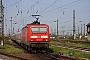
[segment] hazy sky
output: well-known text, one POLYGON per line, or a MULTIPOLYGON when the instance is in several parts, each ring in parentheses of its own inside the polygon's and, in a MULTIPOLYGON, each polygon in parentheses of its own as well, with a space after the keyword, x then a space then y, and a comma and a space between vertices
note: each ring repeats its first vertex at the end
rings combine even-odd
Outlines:
POLYGON ((13 23, 17 23, 18 24, 13 24, 14 29, 15 27, 15 33, 19 27, 20 29, 25 26, 25 25, 30 23, 35 20, 31 15, 36 13, 36 12, 41 15, 40 20, 38 20, 42 23, 45 23, 51 26, 51 27, 54 32, 55 26, 56 28, 56 23, 52 21, 54 21, 58 19, 59 21, 59 32, 63 30, 67 31, 66 32, 73 29, 73 10, 75 10, 76 18, 75 16, 76 24, 76 31, 77 29, 77 28, 81 26, 82 23, 82 28, 84 23, 86 24, 90 22, 90 0, 3 0, 3 4, 5 8, 4 10, 5 18, 3 19, 7 20, 5 22, 5 33, 8 33, 10 27, 11 30, 10 16, 11 18, 12 16, 13 23), (66 28, 61 28, 64 27, 66 28), (83 22, 80 22, 81 21, 83 22))

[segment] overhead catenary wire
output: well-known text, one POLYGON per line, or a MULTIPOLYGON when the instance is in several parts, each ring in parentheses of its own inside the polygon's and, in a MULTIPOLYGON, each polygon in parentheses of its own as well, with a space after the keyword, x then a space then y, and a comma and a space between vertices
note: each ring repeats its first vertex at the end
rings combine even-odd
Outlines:
MULTIPOLYGON (((57 12, 67 9, 72 6, 82 2, 85 1, 85 0, 81 1, 80 1, 75 4, 65 7, 66 8, 60 7, 63 8, 58 11, 55 11, 57 12)), ((64 15, 69 15, 64 13, 66 12, 64 11, 63 12, 64 14, 62 15, 66 14, 64 15)), ((49 14, 48 16, 55 13, 54 11, 53 13, 49 14)), ((46 12, 42 14, 48 13, 48 12, 46 12)), ((52 11, 48 11, 50 12, 52 11)), ((72 10, 73 10, 73 9, 72 8, 72 10)))
MULTIPOLYGON (((13 0, 14 2, 14 3, 8 6, 6 4, 5 11, 6 9, 6 13, 5 17, 7 17, 7 15, 8 11, 7 13, 8 8, 13 7, 11 6, 15 6, 16 7, 18 12, 16 16, 14 17, 18 16, 19 12, 19 7, 18 9, 17 3, 19 3, 23 0, 19 0, 17 1, 13 0)), ((6 20, 8 20, 7 18, 6 20)), ((7 0, 6 1, 7 3, 7 0)))
MULTIPOLYGON (((35 4, 31 5, 29 9, 27 10, 27 14, 29 14, 30 10, 31 7, 31 14, 34 14, 34 7, 42 1, 40 1, 38 0, 35 4)), ((29 17, 27 18, 28 20, 31 16, 30 14, 29 17)), ((38 10, 37 9, 37 11, 38 11, 38 10)))
POLYGON ((15 3, 10 5, 11 6, 6 7, 6 9, 16 4, 17 3, 21 2, 23 0, 20 0, 16 2, 15 3))
POLYGON ((42 9, 41 13, 48 9, 49 8, 57 2, 59 0, 55 0, 55 1, 43 10, 42 9))
POLYGON ((34 13, 34 6, 38 4, 40 2, 37 2, 31 6, 30 7, 27 11, 27 15, 30 11, 29 10, 31 7, 31 12, 34 13))
MULTIPOLYGON (((18 16, 20 12, 19 9, 19 4, 18 7, 16 2, 15 6, 17 9, 17 13, 18 11, 17 16, 18 16)), ((15 4, 15 0, 13 0, 14 2, 15 4)))
POLYGON ((10 5, 7 7, 5 7, 6 10, 11 7, 15 5, 15 6, 17 9, 17 13, 15 17, 19 15, 20 11, 19 13, 19 6, 17 6, 17 3, 21 2, 22 0, 17 1, 15 2, 15 0, 13 0, 14 2, 14 3, 10 5))
MULTIPOLYGON (((17 10, 19 10, 18 6, 16 5, 18 4, 15 4, 15 8, 16 6, 17 10)), ((15 1, 16 0, 12 0, 14 1, 14 3, 17 3, 15 1)))
MULTIPOLYGON (((37 2, 29 7, 27 10, 25 16, 27 14, 28 16, 29 12, 31 12, 32 15, 34 12, 34 6, 36 6, 39 2, 40 1, 37 2)), ((27 18, 28 19, 29 19, 31 15, 27 18)))
MULTIPOLYGON (((59 9, 72 4, 78 2, 82 0, 77 0, 75 1, 74 1, 65 5, 58 7, 54 9, 50 10, 46 12, 44 13, 46 13, 59 9)), ((42 14, 44 14, 43 12, 42 14)))

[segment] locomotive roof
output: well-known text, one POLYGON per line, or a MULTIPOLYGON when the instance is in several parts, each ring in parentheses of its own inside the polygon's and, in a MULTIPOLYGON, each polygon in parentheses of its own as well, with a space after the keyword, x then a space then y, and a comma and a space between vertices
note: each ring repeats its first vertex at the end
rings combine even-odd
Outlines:
POLYGON ((27 28, 27 26, 32 25, 32 26, 37 25, 48 25, 46 24, 27 24, 26 26, 21 29, 27 28))

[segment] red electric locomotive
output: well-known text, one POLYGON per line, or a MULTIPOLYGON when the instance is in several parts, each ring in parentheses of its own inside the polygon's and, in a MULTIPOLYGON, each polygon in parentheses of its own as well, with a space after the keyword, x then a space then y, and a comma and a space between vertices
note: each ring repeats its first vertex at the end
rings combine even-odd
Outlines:
POLYGON ((21 43, 25 45, 30 49, 32 50, 33 49, 47 49, 49 46, 50 37, 50 33, 49 26, 46 24, 26 24, 28 25, 24 27, 21 32, 21 43))

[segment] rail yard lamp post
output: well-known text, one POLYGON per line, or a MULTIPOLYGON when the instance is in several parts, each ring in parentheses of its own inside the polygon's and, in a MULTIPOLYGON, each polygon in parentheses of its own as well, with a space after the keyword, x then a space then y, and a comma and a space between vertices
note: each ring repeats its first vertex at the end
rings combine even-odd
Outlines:
MULTIPOLYGON (((81 25, 81 26, 80 30, 81 28, 80 36, 80 40, 82 37, 82 23, 81 25)), ((81 22, 83 21, 78 21, 81 22)))
POLYGON ((14 30, 15 24, 18 24, 16 23, 12 23, 14 24, 13 29, 13 33, 14 35, 14 30))
POLYGON ((58 20, 57 20, 53 22, 56 22, 56 36, 58 36, 58 20))
POLYGON ((75 10, 73 10, 73 38, 76 39, 76 31, 75 20, 75 10))

